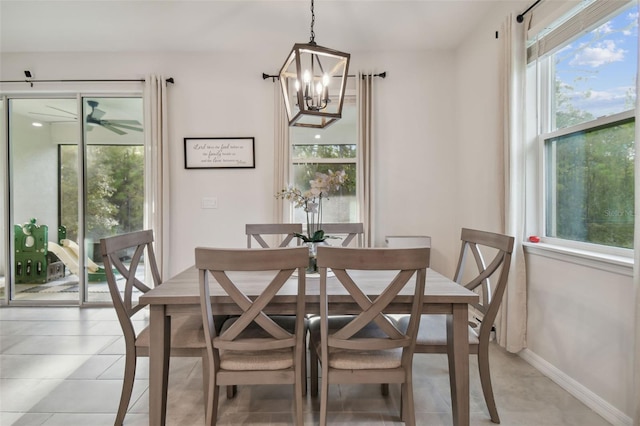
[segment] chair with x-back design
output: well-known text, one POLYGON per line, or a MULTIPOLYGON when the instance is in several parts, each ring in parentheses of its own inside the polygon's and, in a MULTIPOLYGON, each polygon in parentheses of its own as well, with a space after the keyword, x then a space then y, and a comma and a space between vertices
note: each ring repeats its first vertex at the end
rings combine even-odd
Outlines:
MULTIPOLYGON (((267 224, 246 224, 247 245, 248 249, 252 247, 252 241, 257 242, 261 248, 278 247, 285 247, 289 246, 297 234, 302 234, 302 224, 298 223, 269 223, 267 224), (265 239, 266 236, 270 236, 274 238, 281 238, 278 242, 270 244, 265 239)), ((296 245, 300 244, 299 239, 296 245)))
POLYGON ((310 325, 311 369, 311 394, 317 394, 318 378, 318 360, 322 368, 320 424, 324 426, 327 422, 328 390, 330 384, 371 383, 401 383, 401 418, 406 424, 415 425, 412 379, 412 359, 423 301, 426 277, 430 254, 430 248, 385 249, 375 248, 349 248, 320 246, 318 250, 318 265, 320 269, 320 316, 313 318, 310 325), (327 271, 329 267, 335 276, 330 285, 341 285, 359 308, 345 316, 330 315, 327 296, 327 271), (383 292, 372 301, 357 285, 358 278, 374 271, 388 271, 389 284, 383 292), (411 317, 415 319, 402 329, 388 313, 389 306, 401 292, 412 300, 411 317))
POLYGON ((303 363, 305 349, 304 338, 306 333, 305 304, 305 269, 308 263, 308 249, 304 247, 255 249, 231 249, 195 248, 196 266, 199 270, 200 300, 209 364, 208 390, 206 404, 206 424, 212 425, 216 423, 219 391, 219 386, 263 384, 294 384, 295 404, 295 424, 303 425, 303 383, 305 379, 303 363), (296 316, 270 316, 265 313, 274 297, 294 273, 297 272, 297 295, 295 299, 296 316), (212 277, 242 313, 225 321, 219 334, 212 314, 210 282, 212 277), (258 281, 251 283, 260 295, 252 300, 244 292, 239 282, 241 276, 250 277, 258 281), (271 281, 256 277, 259 271, 262 277, 265 272, 272 274, 271 281))
POLYGON ((355 239, 355 247, 362 247, 363 243, 364 227, 363 223, 360 222, 356 223, 322 223, 321 228, 327 237, 335 237, 342 238, 339 246, 348 247, 355 239))
MULTIPOLYGON (((461 248, 454 280, 468 289, 480 292, 480 302, 472 305, 470 310, 478 319, 479 327, 474 320, 469 327, 469 353, 477 355, 480 381, 485 400, 492 422, 500 423, 492 388, 489 364, 489 346, 491 333, 507 284, 514 242, 514 237, 506 235, 478 230, 463 228, 461 232, 461 248), (486 263, 485 258, 492 260, 486 263)), ((423 315, 421 319, 415 353, 445 353, 449 355, 449 364, 453 363, 447 343, 447 315, 423 315)), ((404 317, 399 320, 401 324, 408 324, 413 318, 404 317)), ((455 387, 452 381, 451 388, 455 387)))
MULTIPOLYGON (((153 246, 153 233, 150 229, 101 239, 100 242, 107 282, 115 310, 123 332, 125 343, 125 368, 123 384, 115 425, 121 425, 124 420, 132 394, 136 370, 137 356, 149 356, 149 343, 150 339, 148 326, 137 332, 132 321, 136 313, 144 309, 146 305, 138 303, 134 296, 138 292, 145 293, 152 289, 138 278, 144 274, 144 266, 148 267, 153 287, 161 285, 161 280, 155 257, 153 246), (116 276, 115 269, 120 276, 116 276)), ((207 354, 202 320, 199 315, 185 315, 172 315, 171 326, 171 356, 194 357, 202 358, 204 372, 208 371, 207 354)), ((205 374, 204 391, 206 396, 207 386, 205 374)))

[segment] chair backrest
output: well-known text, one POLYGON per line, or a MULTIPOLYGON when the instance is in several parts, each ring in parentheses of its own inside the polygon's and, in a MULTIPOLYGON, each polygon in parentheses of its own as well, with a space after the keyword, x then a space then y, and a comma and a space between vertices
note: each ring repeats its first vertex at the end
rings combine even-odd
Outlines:
POLYGON ((501 234, 471 229, 463 228, 461 232, 461 243, 460 255, 454 278, 456 282, 480 293, 480 301, 472 306, 482 315, 481 321, 480 334, 489 334, 493 325, 507 284, 514 242, 514 238, 510 236, 501 234), (466 267, 474 265, 476 269, 469 273, 466 267), (486 255, 492 256, 492 260, 487 264, 485 260, 486 255), (473 255, 473 259, 468 259, 469 254, 473 255))
POLYGON ((308 264, 308 247, 286 247, 288 248, 241 249, 195 248, 195 264, 199 271, 201 309, 204 320, 208 322, 208 328, 205 324, 205 341, 213 346, 209 349, 236 350, 268 350, 293 347, 297 344, 302 345, 302 331, 304 326, 305 304, 305 269, 308 264), (295 336, 273 321, 264 311, 278 292, 297 269, 297 284, 295 336), (232 325, 217 337, 211 309, 209 281, 211 276, 240 309, 242 313, 232 325), (259 286, 260 295, 252 300, 243 291, 228 272, 237 272, 240 271, 271 271, 273 276, 270 282, 255 283, 259 286), (237 337, 254 322, 270 335, 269 339, 255 339, 248 341, 237 337))
POLYGON ((363 242, 364 228, 363 223, 322 223, 321 228, 325 233, 326 236, 337 236, 341 235, 344 236, 341 242, 341 247, 348 247, 354 238, 357 238, 356 243, 356 247, 362 247, 363 242))
MULTIPOLYGON (((320 271, 320 299, 321 339, 324 348, 331 347, 356 350, 380 350, 403 348, 403 365, 409 361, 413 353, 423 301, 426 277, 426 270, 429 265, 430 248, 391 249, 383 248, 350 248, 319 246, 317 260, 320 271), (330 268, 339 282, 361 309, 352 321, 329 335, 328 328, 327 268, 330 268), (415 275, 415 284, 410 321, 407 330, 403 331, 386 315, 389 305, 402 290, 413 281, 415 275), (389 275, 389 284, 381 294, 372 301, 358 286, 358 271, 388 270, 393 272, 389 275), (356 334, 374 322, 386 336, 358 339, 356 334)), ((322 363, 326 365, 328 350, 322 350, 322 363)))
POLYGON ((153 287, 162 284, 153 248, 153 230, 144 230, 106 238, 100 240, 101 253, 103 257, 105 273, 112 300, 127 343, 135 341, 136 334, 131 319, 134 314, 146 306, 133 300, 134 288, 145 293, 153 287), (139 275, 144 275, 144 266, 149 268, 153 282, 152 287, 148 286, 139 279, 139 275), (114 268, 124 280, 122 292, 119 287, 114 268))
MULTIPOLYGON (((261 248, 267 248, 271 247, 263 237, 267 235, 276 236, 283 238, 273 247, 287 247, 296 236, 295 234, 302 234, 302 224, 298 223, 272 223, 270 224, 246 224, 247 247, 251 249, 252 239, 258 242, 261 248)), ((296 245, 300 245, 299 239, 296 245)))

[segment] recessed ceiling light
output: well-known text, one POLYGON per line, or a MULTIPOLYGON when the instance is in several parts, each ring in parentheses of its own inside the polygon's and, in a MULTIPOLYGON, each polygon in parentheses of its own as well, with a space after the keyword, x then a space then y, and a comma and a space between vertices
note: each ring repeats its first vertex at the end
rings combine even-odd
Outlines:
POLYGON ((316 134, 315 137, 315 139, 321 139, 321 135, 320 134, 316 134))
POLYGON ((42 127, 43 125, 42 123, 38 122, 34 122, 33 121, 32 126, 37 127, 42 127))

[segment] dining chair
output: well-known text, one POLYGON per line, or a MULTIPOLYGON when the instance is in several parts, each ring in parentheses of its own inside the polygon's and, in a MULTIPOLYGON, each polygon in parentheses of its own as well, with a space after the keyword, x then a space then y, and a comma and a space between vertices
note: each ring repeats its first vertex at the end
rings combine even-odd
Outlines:
POLYGON ((415 412, 413 399, 412 368, 413 355, 423 301, 426 277, 426 270, 429 265, 430 248, 391 249, 385 248, 350 248, 319 246, 318 251, 318 265, 320 269, 320 316, 312 319, 309 326, 311 347, 311 395, 317 395, 318 385, 318 361, 322 370, 322 377, 320 413, 320 425, 324 426, 327 422, 328 390, 330 384, 346 384, 359 383, 372 384, 401 383, 401 419, 408 425, 415 425, 415 412), (358 288, 358 278, 373 270, 378 271, 389 271, 389 285, 379 296, 372 300, 358 288), (390 304, 406 286, 410 289, 403 297, 412 297, 411 320, 406 328, 402 329, 393 318, 387 315, 390 304), (339 285, 359 308, 345 312, 345 316, 337 316, 328 305, 327 285, 339 285), (330 283, 326 280, 329 267, 335 276, 330 283))
MULTIPOLYGON (((125 367, 123 384, 115 425, 122 425, 131 399, 136 371, 137 357, 149 357, 149 347, 150 339, 148 326, 137 332, 132 321, 135 315, 147 306, 133 299, 137 291, 144 293, 152 289, 140 280, 146 266, 150 271, 152 287, 161 285, 161 279, 155 257, 153 246, 153 230, 144 230, 101 239, 100 244, 108 286, 116 313, 123 332, 125 343, 125 367)), ((200 357, 203 362, 203 371, 208 372, 208 360, 202 319, 200 315, 173 315, 171 319, 171 356, 190 357, 200 357)), ((203 387, 206 398, 207 386, 206 376, 203 387)))
MULTIPOLYGON (((514 238, 507 235, 463 228, 461 232, 461 250, 453 280, 469 289, 480 293, 480 300, 469 309, 478 320, 469 322, 469 353, 477 355, 480 381, 484 397, 492 422, 500 423, 492 388, 488 351, 491 333, 507 284, 514 242, 514 238), (487 265, 485 255, 492 259, 487 265), (473 268, 473 273, 469 272, 468 267, 473 268)), ((447 344, 446 315, 421 315, 415 353, 445 353, 449 355, 447 344)), ((408 325, 414 319, 404 316, 398 320, 401 325, 408 325)), ((449 365, 454 361, 449 357, 449 365)))
POLYGON ((305 379, 303 363, 305 349, 304 340, 306 332, 305 305, 305 269, 308 263, 308 249, 304 247, 288 247, 287 248, 243 249, 195 248, 195 264, 199 271, 200 302, 206 342, 209 370, 206 410, 206 425, 216 424, 219 390, 219 386, 267 384, 293 384, 295 399, 295 424, 303 425, 303 383, 305 379), (295 299, 296 316, 273 316, 265 313, 273 299, 294 273, 297 273, 297 295, 295 299), (242 313, 226 320, 218 332, 212 313, 210 285, 211 276, 242 313), (259 271, 264 272, 271 271, 273 277, 270 282, 259 282, 259 297, 250 299, 237 284, 238 273, 250 273, 259 271))
POLYGON ((342 239, 340 245, 343 247, 348 247, 355 238, 356 242, 356 247, 362 247, 363 243, 364 227, 363 223, 323 223, 320 228, 325 232, 325 236, 331 237, 342 236, 342 239))
MULTIPOLYGON (((254 240, 263 248, 276 247, 288 247, 296 236, 296 234, 302 234, 302 224, 298 223, 270 223, 266 224, 246 224, 247 246, 250 249, 254 240), (270 244, 263 238, 267 235, 280 238, 279 242, 275 242, 274 244, 270 244)), ((296 245, 300 245, 300 241, 298 239, 296 245)))
MULTIPOLYGON (((300 239, 297 238, 296 234, 301 234, 303 230, 301 223, 265 223, 261 224, 246 224, 247 248, 251 248, 252 241, 256 241, 261 248, 280 247, 286 247, 290 246, 293 239, 296 238, 296 246, 300 245, 300 239), (267 236, 273 237, 275 243, 269 244, 265 238, 267 236), (281 238, 276 241, 275 238, 281 238)), ((232 399, 235 395, 238 388, 234 385, 227 387, 227 398, 232 399)), ((304 376, 306 379, 306 357, 305 355, 303 366, 305 369, 304 376)), ((305 379, 303 394, 306 395, 306 381, 305 379)))

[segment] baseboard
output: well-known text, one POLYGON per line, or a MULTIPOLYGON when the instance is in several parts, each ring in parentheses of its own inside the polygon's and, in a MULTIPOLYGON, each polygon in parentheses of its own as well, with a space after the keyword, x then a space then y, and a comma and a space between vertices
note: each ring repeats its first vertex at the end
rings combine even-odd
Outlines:
POLYGON ((525 349, 519 352, 520 357, 579 400, 613 425, 616 426, 632 426, 632 419, 624 413, 609 403, 575 380, 568 376, 563 372, 530 350, 525 349))

